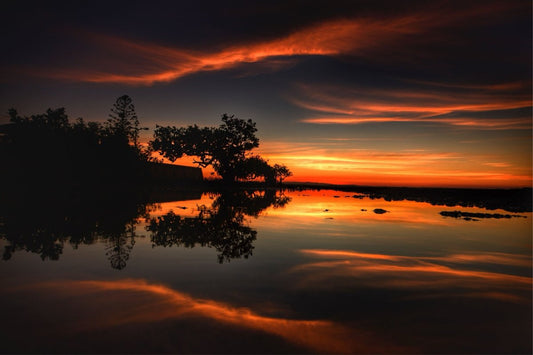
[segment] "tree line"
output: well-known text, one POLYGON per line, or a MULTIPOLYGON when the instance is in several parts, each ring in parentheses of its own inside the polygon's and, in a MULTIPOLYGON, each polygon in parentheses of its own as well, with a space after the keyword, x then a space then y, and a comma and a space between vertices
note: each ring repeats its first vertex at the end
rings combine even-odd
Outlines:
POLYGON ((148 163, 158 162, 153 153, 157 153, 173 162, 186 155, 194 157, 194 163, 203 168, 211 166, 226 184, 231 184, 241 181, 261 180, 268 184, 282 183, 284 179, 292 175, 287 166, 276 164, 272 165, 266 160, 250 151, 259 146, 256 124, 251 120, 244 120, 226 114, 222 115, 222 124, 217 127, 200 127, 193 125, 186 127, 156 126, 153 138, 145 147, 139 143, 139 132, 147 128, 141 127, 131 98, 127 94, 116 99, 106 122, 87 122, 80 118, 71 123, 64 108, 49 109, 43 114, 20 116, 14 108, 9 110, 10 123, 0 127, 0 157, 2 164, 14 181, 33 179, 35 172, 41 172, 39 180, 69 180, 82 181, 109 180, 128 181, 142 177, 148 163))

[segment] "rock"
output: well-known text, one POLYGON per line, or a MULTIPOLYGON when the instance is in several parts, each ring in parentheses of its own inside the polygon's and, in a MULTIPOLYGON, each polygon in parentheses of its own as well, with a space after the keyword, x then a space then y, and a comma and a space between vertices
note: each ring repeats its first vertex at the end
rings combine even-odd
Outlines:
POLYGON ((379 208, 375 209, 372 211, 377 214, 383 214, 389 212, 389 211, 379 208))

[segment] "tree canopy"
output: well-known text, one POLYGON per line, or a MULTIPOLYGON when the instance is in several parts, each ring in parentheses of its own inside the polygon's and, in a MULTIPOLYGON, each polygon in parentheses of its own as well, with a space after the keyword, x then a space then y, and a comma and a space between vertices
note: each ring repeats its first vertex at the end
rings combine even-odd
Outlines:
POLYGON ((171 161, 181 158, 185 155, 195 157, 194 163, 204 168, 210 166, 227 182, 233 182, 239 179, 254 179, 261 176, 267 182, 276 182, 276 170, 260 157, 251 155, 251 150, 259 146, 259 140, 255 134, 257 130, 256 125, 251 119, 245 120, 225 114, 221 116, 222 124, 218 127, 199 127, 195 125, 185 127, 165 126, 157 126, 154 134, 154 138, 150 143, 151 149, 158 152, 171 161))
POLYGON ((43 183, 59 184, 63 181, 72 181, 77 182, 112 178, 118 182, 141 174, 142 165, 148 158, 148 153, 135 144, 138 136, 139 124, 131 99, 125 95, 117 99, 111 113, 111 119, 104 123, 87 122, 80 118, 71 123, 64 108, 48 109, 45 113, 22 117, 15 109, 9 109, 10 123, 0 126, 0 160, 7 173, 2 177, 9 181, 23 181, 30 180, 32 184, 43 183), (37 175, 39 179, 31 178, 37 175))
POLYGON ((134 147, 138 148, 139 131, 143 129, 139 127, 139 121, 131 97, 127 95, 123 95, 116 99, 116 101, 113 105, 109 118, 105 125, 110 134, 122 137, 133 143, 134 147))
POLYGON ((184 155, 193 157, 193 162, 204 168, 211 166, 224 182, 233 183, 237 181, 263 180, 268 184, 282 183, 284 179, 292 174, 286 166, 276 164, 272 167, 268 161, 257 155, 252 154, 252 149, 259 147, 259 139, 256 135, 257 130, 255 122, 238 118, 233 115, 222 114, 222 123, 217 127, 201 127, 194 125, 184 127, 166 126, 156 126, 153 139, 147 148, 141 147, 138 140, 140 131, 139 122, 132 100, 127 94, 117 98, 111 110, 108 120, 102 123, 94 122, 85 122, 81 117, 71 124, 64 108, 48 109, 45 113, 29 116, 20 116, 15 109, 9 109, 10 124, 0 125, 0 161, 10 173, 9 181, 16 181, 22 177, 31 177, 35 171, 47 171, 50 181, 66 178, 72 181, 112 178, 116 181, 145 174, 145 162, 157 160, 151 157, 153 150, 173 162, 184 155))

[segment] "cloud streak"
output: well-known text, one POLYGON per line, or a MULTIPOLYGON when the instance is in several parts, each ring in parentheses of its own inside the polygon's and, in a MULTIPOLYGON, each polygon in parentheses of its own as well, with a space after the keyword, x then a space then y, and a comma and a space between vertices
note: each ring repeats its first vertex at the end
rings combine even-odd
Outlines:
MULTIPOLYGON (((508 158, 495 155, 465 152, 422 150, 366 149, 355 149, 352 141, 333 141, 328 144, 311 140, 310 142, 265 142, 259 152, 272 161, 286 163, 294 173, 292 180, 300 181, 319 182, 327 181, 342 184, 392 185, 405 186, 457 186, 496 187, 509 186, 516 187, 529 185, 531 181, 530 170, 502 160, 508 158)), ((388 147, 393 143, 385 141, 382 145, 388 147)))
POLYGON ((368 87, 349 87, 321 85, 298 85, 298 94, 288 98, 292 103, 315 113, 314 117, 302 118, 301 122, 317 124, 353 124, 399 122, 437 123, 466 128, 487 129, 531 129, 531 101, 526 82, 486 85, 477 85, 475 90, 469 86, 446 84, 436 88, 434 83, 399 89, 379 89, 368 87))
POLYGON ((232 45, 213 46, 213 49, 201 51, 130 40, 113 36, 92 34, 88 36, 97 47, 108 55, 98 57, 82 69, 55 69, 49 68, 33 73, 46 77, 76 81, 100 83, 118 83, 132 85, 152 85, 159 82, 168 82, 196 73, 231 69, 246 63, 255 63, 273 61, 275 68, 283 67, 284 63, 275 58, 284 57, 317 56, 333 56, 346 55, 368 57, 376 57, 379 50, 397 45, 404 38, 412 40, 414 35, 420 40, 420 35, 441 27, 450 27, 465 26, 465 20, 480 17, 480 15, 494 13, 495 4, 482 8, 466 7, 461 9, 449 10, 448 16, 437 9, 420 10, 414 13, 385 17, 371 17, 329 20, 313 24, 280 37, 272 39, 257 39, 251 42, 232 45))
POLYGON ((129 73, 118 73, 124 69, 106 71, 76 70, 49 70, 41 72, 41 76, 47 76, 59 79, 100 83, 120 83, 134 85, 151 85, 158 82, 169 82, 194 73, 229 69, 245 63, 254 63, 277 57, 285 57, 309 55, 334 55, 350 51, 364 44, 356 38, 363 32, 362 23, 343 20, 324 23, 295 32, 285 37, 273 40, 234 46, 211 52, 203 52, 163 46, 151 43, 142 43, 115 37, 102 35, 91 35, 92 39, 98 42, 101 46, 109 48, 118 53, 127 54, 144 61, 143 65, 149 68, 157 68, 151 72, 145 73, 141 66, 129 66, 129 73))

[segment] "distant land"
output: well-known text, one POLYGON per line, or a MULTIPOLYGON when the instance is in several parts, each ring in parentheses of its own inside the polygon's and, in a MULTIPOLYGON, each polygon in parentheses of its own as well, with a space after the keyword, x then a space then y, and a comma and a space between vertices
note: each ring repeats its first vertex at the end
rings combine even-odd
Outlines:
POLYGON ((533 192, 532 188, 511 188, 507 189, 469 188, 439 188, 417 187, 394 187, 372 186, 348 185, 341 185, 322 183, 296 182, 285 182, 285 187, 292 189, 338 190, 339 191, 360 193, 371 198, 382 198, 388 201, 407 200, 419 202, 425 202, 436 205, 471 207, 476 207, 485 208, 491 210, 500 209, 512 212, 531 212, 533 200, 532 197, 533 192))

